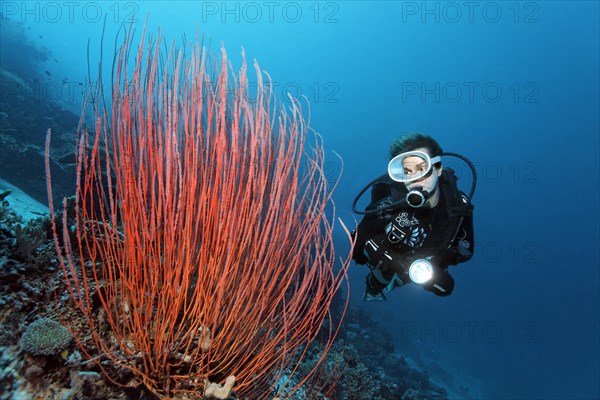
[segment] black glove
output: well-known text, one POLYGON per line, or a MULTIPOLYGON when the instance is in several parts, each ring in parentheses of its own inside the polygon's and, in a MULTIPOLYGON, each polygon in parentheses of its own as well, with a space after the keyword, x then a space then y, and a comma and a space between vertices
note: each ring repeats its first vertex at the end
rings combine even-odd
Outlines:
POLYGON ((367 263, 369 259, 364 253, 365 252, 355 252, 357 253, 353 254, 353 258, 357 264, 363 265, 367 263))

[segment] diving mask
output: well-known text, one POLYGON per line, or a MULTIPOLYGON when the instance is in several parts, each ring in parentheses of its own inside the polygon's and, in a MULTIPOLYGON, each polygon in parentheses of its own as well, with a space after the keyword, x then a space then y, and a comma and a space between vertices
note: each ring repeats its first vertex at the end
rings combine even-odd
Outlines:
POLYGON ((397 182, 401 182, 406 183, 418 180, 428 175, 431 171, 434 164, 440 162, 441 160, 440 156, 430 158, 427 153, 420 151, 409 151, 396 156, 388 163, 388 173, 391 179, 397 182))

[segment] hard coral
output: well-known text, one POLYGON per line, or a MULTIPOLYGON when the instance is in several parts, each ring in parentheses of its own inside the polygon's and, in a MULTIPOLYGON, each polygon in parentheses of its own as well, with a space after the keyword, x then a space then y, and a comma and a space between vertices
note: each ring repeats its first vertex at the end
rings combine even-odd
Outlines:
POLYGON ((19 344, 21 349, 33 355, 52 355, 57 354, 66 348, 71 341, 72 337, 68 329, 61 324, 53 320, 46 318, 40 318, 28 326, 21 338, 19 344))

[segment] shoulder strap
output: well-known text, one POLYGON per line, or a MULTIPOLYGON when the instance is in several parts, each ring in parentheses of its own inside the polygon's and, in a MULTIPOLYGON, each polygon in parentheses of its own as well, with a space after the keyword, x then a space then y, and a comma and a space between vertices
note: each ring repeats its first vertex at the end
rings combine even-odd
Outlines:
POLYGON ((464 218, 473 216, 473 207, 466 195, 458 190, 457 183, 457 178, 454 172, 451 168, 445 168, 441 177, 441 184, 444 186, 442 191, 447 207, 448 217, 450 221, 450 226, 453 226, 453 229, 449 230, 448 235, 443 244, 443 248, 450 248, 454 243, 462 225, 464 218))
POLYGON ((443 194, 447 205, 449 218, 457 217, 467 217, 472 216, 473 210, 473 206, 470 201, 464 193, 458 190, 457 183, 458 179, 454 172, 451 168, 447 168, 442 172, 441 183, 444 187, 443 194))

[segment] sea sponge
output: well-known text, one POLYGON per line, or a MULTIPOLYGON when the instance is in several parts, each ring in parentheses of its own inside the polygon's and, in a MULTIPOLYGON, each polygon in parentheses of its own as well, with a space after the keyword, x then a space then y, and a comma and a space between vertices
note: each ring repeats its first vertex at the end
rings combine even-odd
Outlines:
POLYGON ((205 389, 204 398, 210 398, 223 399, 228 399, 232 393, 232 389, 235 384, 236 379, 233 375, 228 377, 223 385, 218 385, 220 384, 210 382, 207 380, 205 380, 205 389))
POLYGON ((68 329, 61 324, 53 320, 46 318, 39 318, 28 326, 20 339, 19 344, 21 349, 33 355, 50 355, 57 354, 66 348, 71 341, 72 337, 68 329))

